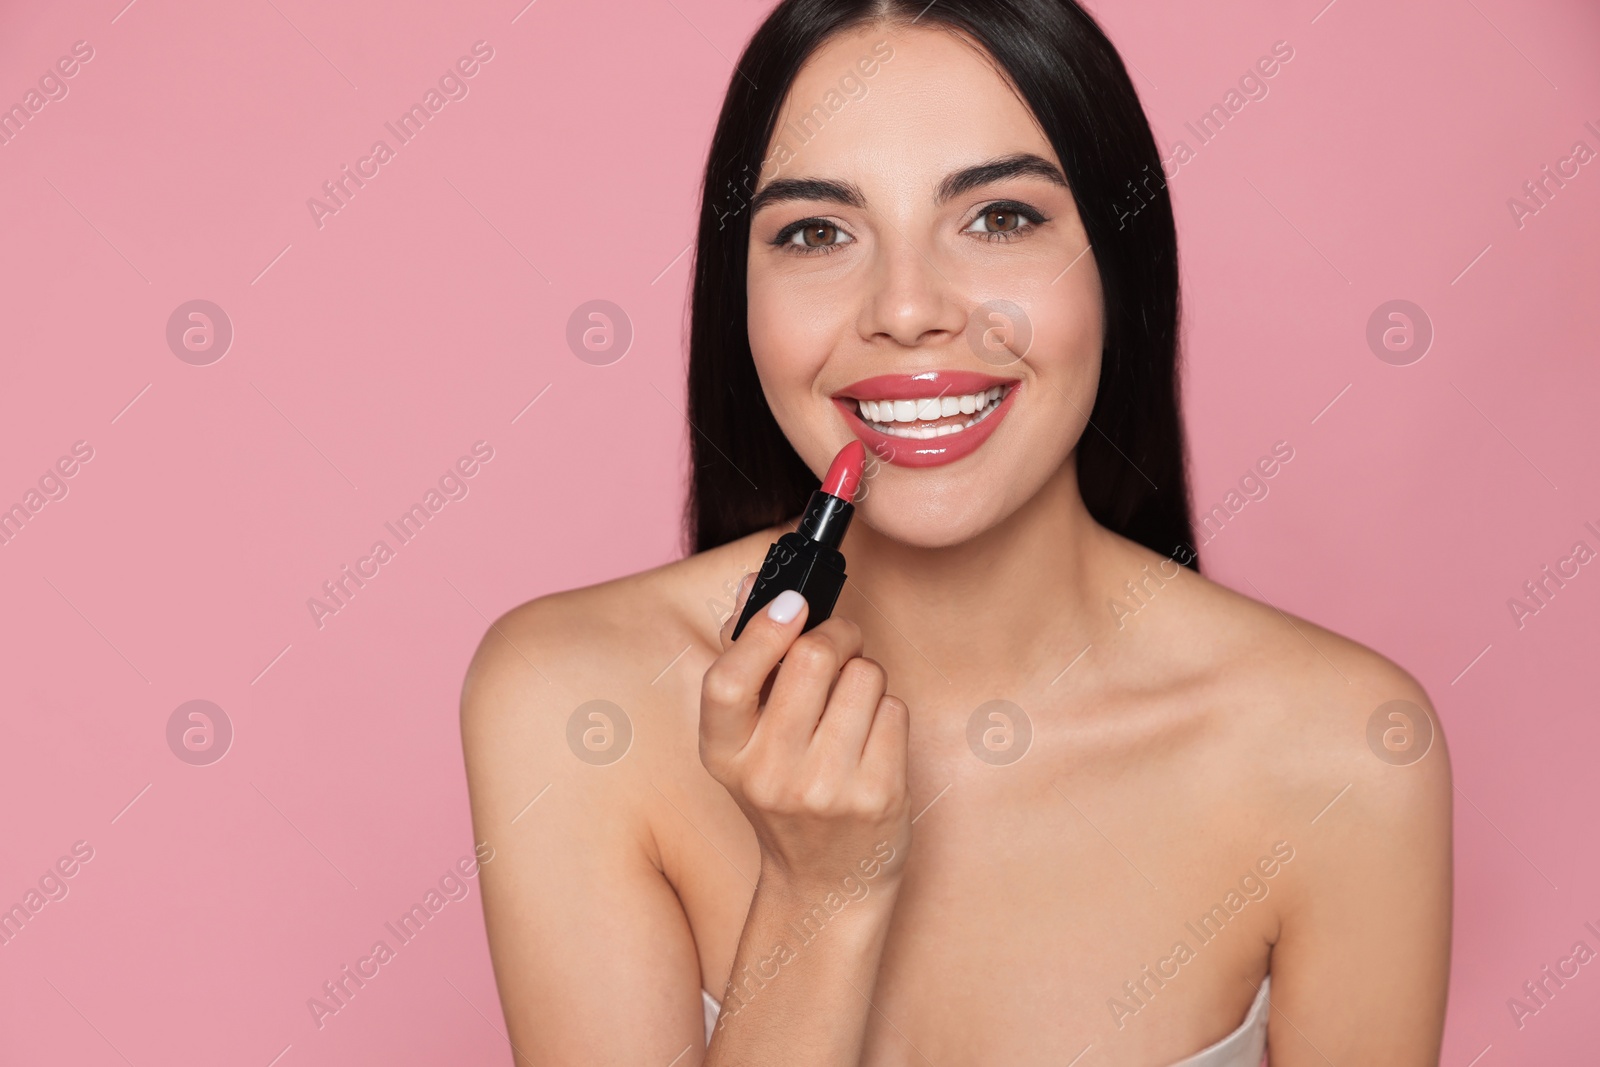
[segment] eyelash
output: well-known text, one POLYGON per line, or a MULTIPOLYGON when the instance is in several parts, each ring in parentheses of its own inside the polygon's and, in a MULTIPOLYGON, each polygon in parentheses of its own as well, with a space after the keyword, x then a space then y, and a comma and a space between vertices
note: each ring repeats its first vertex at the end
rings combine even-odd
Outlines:
MULTIPOLYGON (((1010 231, 975 231, 985 240, 1011 241, 1049 219, 1033 208, 1016 201, 996 201, 983 206, 968 226, 987 215, 998 212, 1018 215, 1030 224, 1010 231)), ((843 233, 843 228, 822 218, 812 217, 794 222, 783 228, 773 239, 773 245, 788 253, 799 255, 829 254, 851 242, 814 246, 807 246, 793 243, 793 236, 814 226, 826 226, 843 233)), ((964 228, 963 233, 973 231, 964 228)))
POLYGON ((809 246, 793 243, 793 237, 804 230, 819 226, 825 226, 843 232, 841 227, 822 218, 813 217, 799 220, 784 227, 771 242, 783 252, 804 256, 830 253, 844 246, 838 243, 818 246, 809 246))
POLYGON ((1014 201, 996 201, 985 206, 973 219, 974 223, 986 216, 993 213, 1015 214, 1028 221, 1030 225, 1010 231, 990 231, 980 233, 986 239, 1013 240, 1034 227, 1049 220, 1041 213, 1025 204, 1014 201))

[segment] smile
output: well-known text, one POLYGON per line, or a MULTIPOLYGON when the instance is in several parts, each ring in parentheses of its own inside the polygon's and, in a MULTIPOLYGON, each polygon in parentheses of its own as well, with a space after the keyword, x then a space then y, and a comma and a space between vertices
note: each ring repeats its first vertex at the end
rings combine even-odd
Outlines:
POLYGON ((973 453, 991 434, 1012 407, 1020 381, 967 371, 928 371, 913 375, 885 375, 857 382, 832 397, 861 441, 880 459, 899 466, 930 467, 953 462, 973 453))
POLYGON ((1007 387, 995 386, 985 391, 954 396, 891 400, 857 400, 859 416, 876 431, 900 438, 924 440, 955 433, 960 433, 981 423, 996 410, 1003 395, 1009 391, 1007 387))

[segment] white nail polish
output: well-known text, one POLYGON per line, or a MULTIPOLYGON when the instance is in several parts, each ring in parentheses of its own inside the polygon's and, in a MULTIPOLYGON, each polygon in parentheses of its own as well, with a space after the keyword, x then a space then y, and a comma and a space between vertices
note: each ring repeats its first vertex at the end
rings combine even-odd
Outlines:
POLYGON ((805 604, 805 599, 799 592, 792 590, 784 590, 768 606, 767 613, 772 620, 781 624, 787 624, 797 617, 800 610, 805 604))

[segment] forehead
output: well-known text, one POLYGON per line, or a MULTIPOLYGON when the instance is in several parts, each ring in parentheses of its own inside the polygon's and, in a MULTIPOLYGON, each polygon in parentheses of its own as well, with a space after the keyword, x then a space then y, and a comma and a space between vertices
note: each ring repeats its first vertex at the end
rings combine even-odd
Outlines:
POLYGON ((944 28, 879 24, 860 27, 831 38, 806 61, 786 96, 762 171, 763 182, 776 177, 848 178, 864 189, 913 186, 922 191, 950 171, 982 161, 1026 151, 1060 162, 1032 114, 991 59, 975 43, 944 28))

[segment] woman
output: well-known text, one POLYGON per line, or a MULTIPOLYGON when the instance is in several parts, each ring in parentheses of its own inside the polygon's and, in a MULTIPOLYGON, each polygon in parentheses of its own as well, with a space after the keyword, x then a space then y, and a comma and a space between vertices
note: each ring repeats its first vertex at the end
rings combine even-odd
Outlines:
POLYGON ((688 519, 695 555, 647 573, 534 601, 506 614, 483 639, 463 689, 463 732, 476 833, 498 849, 483 877, 491 955, 518 1064, 1247 1064, 1304 1065, 1437 1063, 1449 968, 1451 782, 1428 697, 1408 674, 1371 650, 1202 578, 1193 552, 1177 394, 1177 260, 1171 209, 1150 129, 1119 58, 1094 22, 1069 0, 785 0, 756 34, 733 74, 706 168, 694 287, 689 383, 693 475, 688 519), (749 581, 836 452, 858 438, 875 453, 843 549, 851 576, 830 619, 807 631, 804 599, 784 595, 730 639, 749 581), (1368 743, 1392 721, 1432 737, 1421 759, 1394 759, 1368 743))

